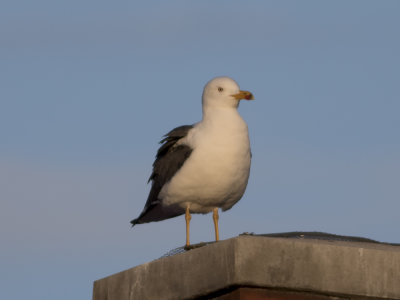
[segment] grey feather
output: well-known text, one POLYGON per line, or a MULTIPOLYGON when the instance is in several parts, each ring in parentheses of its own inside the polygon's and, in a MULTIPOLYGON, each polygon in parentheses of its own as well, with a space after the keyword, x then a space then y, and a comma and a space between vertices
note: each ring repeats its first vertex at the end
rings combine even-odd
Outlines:
POLYGON ((153 165, 153 171, 148 181, 152 181, 152 186, 144 208, 139 217, 131 221, 132 227, 133 225, 155 221, 159 221, 177 216, 183 214, 184 212, 180 207, 163 207, 161 201, 158 196, 163 186, 171 180, 191 154, 192 148, 184 144, 177 145, 177 142, 186 136, 189 130, 194 127, 191 125, 184 125, 176 128, 167 133, 160 142, 162 144, 158 150, 153 165))

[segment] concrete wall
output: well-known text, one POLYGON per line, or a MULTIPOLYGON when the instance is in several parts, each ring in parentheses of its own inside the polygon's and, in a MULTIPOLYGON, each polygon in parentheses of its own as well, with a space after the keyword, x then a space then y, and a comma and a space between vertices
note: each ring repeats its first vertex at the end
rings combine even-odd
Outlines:
POLYGON ((336 299, 400 299, 400 247, 387 245, 357 242, 325 241, 310 239, 292 239, 251 236, 241 236, 212 244, 180 254, 159 259, 95 281, 92 300, 165 299, 192 299, 197 298, 210 299, 311 299, 315 300, 336 299), (246 298, 249 291, 254 296, 246 298))

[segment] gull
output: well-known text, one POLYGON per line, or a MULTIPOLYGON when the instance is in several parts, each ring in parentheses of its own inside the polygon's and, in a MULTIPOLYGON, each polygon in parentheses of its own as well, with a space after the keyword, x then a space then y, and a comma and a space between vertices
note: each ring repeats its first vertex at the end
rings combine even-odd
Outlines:
POLYGON ((249 179, 251 160, 251 152, 247 124, 237 111, 241 99, 254 100, 252 92, 240 90, 238 84, 232 79, 228 77, 216 77, 205 85, 202 96, 202 120, 192 125, 185 125, 176 128, 167 133, 161 141, 153 166, 153 170, 149 179, 152 183, 150 192, 142 212, 137 218, 131 221, 132 225, 164 220, 185 214, 186 226, 186 247, 190 246, 190 227, 191 213, 198 213, 205 214, 212 211, 215 231, 215 241, 219 240, 218 222, 219 218, 218 209, 225 211, 229 209, 241 199, 244 193, 249 179))

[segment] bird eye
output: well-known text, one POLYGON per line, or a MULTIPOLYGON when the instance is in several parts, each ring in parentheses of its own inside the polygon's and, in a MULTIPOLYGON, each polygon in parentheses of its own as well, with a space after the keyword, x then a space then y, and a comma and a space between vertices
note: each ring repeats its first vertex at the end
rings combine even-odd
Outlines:
POLYGON ((223 91, 223 88, 222 87, 218 87, 218 91, 221 92, 223 91))

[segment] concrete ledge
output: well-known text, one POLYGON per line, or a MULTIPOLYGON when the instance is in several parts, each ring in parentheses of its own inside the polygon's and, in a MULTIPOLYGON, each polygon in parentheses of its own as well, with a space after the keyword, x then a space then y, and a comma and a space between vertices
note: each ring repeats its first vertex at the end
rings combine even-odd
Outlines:
POLYGON ((162 299, 192 299, 198 297, 218 297, 240 287, 250 287, 312 294, 330 297, 361 299, 400 299, 400 247, 369 243, 311 240, 277 238, 254 236, 241 236, 212 244, 180 254, 156 260, 96 281, 95 280, 92 300, 162 299))

